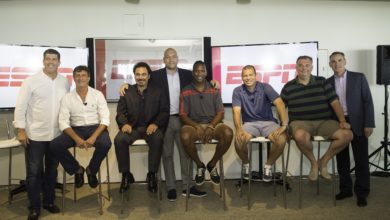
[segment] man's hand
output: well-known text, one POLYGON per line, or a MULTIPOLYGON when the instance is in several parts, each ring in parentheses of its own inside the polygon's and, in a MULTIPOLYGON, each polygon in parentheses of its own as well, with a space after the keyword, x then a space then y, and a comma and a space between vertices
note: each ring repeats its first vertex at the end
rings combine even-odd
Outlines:
POLYGON ((92 136, 88 138, 85 142, 87 148, 89 148, 93 147, 95 142, 96 142, 96 136, 95 138, 92 134, 92 136))
POLYGON ((219 81, 213 80, 211 80, 210 83, 214 88, 219 90, 221 87, 219 81))
POLYGON ((77 147, 83 149, 87 148, 86 145, 85 140, 81 139, 82 138, 77 138, 77 140, 75 140, 76 146, 77 147))
POLYGON ((27 144, 29 144, 28 136, 27 135, 25 131, 25 129, 18 129, 17 140, 21 143, 24 148, 27 148, 27 144))
POLYGON ((212 128, 208 127, 206 127, 206 129, 204 131, 202 143, 209 143, 211 140, 213 136, 213 132, 214 132, 212 128))
POLYGON ((157 125, 152 123, 153 124, 151 124, 147 127, 146 134, 149 135, 153 134, 158 128, 158 126, 157 125))
POLYGON ((195 126, 195 127, 198 139, 201 141, 203 141, 204 132, 204 128, 200 125, 199 125, 195 126))
POLYGON ((373 128, 365 127, 364 129, 364 133, 367 139, 368 138, 369 138, 373 132, 373 128))
POLYGON ((273 139, 274 140, 278 138, 279 138, 279 136, 285 132, 287 128, 287 127, 288 126, 285 125, 281 126, 270 134, 269 133, 269 138, 273 139))
POLYGON ((243 141, 244 143, 245 137, 245 133, 242 128, 238 129, 237 128, 235 138, 237 143, 240 145, 242 145, 243 141))
POLYGON ((350 129, 351 127, 349 123, 345 121, 343 121, 338 124, 340 124, 340 128, 345 129, 350 129))
POLYGON ((132 129, 131 125, 127 124, 126 124, 122 126, 121 130, 124 134, 125 133, 131 134, 132 133, 132 129))
POLYGON ((128 83, 124 83, 124 85, 123 83, 119 89, 119 92, 120 96, 124 96, 126 92, 127 88, 128 90, 129 84, 128 83))

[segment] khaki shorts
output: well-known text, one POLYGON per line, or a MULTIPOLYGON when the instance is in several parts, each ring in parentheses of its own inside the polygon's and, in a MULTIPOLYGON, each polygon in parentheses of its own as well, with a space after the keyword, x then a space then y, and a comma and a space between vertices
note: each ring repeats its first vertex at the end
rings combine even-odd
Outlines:
POLYGON ((293 134, 299 129, 301 129, 307 131, 312 136, 321 136, 327 139, 333 135, 339 128, 340 130, 339 122, 335 120, 313 120, 315 121, 308 120, 306 121, 298 120, 290 123, 290 130, 291 134, 293 134))

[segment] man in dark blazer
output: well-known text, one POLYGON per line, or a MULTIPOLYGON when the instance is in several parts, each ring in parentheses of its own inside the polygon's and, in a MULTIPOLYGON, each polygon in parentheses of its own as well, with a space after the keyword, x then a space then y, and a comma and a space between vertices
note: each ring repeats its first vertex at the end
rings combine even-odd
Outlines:
POLYGON ((169 117, 169 106, 168 99, 165 92, 161 89, 149 83, 151 71, 149 65, 143 62, 139 62, 133 68, 136 84, 129 87, 124 95, 120 97, 117 108, 116 120, 120 130, 115 138, 115 148, 119 171, 122 175, 122 179, 120 189, 121 193, 127 190, 130 183, 134 182, 134 178, 130 171, 129 162, 129 147, 136 139, 145 139, 149 146, 148 167, 149 171, 146 179, 148 183, 148 190, 155 193, 157 189, 156 174, 159 167, 161 157, 164 133, 169 117))
MULTIPOLYGON (((334 72, 334 76, 330 77, 328 80, 334 87, 342 105, 346 119, 350 123, 354 137, 351 142, 355 163, 355 174, 356 178, 354 187, 354 191, 357 197, 357 205, 363 207, 367 205, 367 199, 370 189, 370 180, 368 154, 368 138, 372 133, 375 126, 374 117, 374 109, 373 102, 369 86, 364 74, 350 71, 345 69, 346 61, 344 53, 340 52, 333 52, 330 56, 329 64, 334 72)), ((350 173, 350 165, 349 148, 347 147, 337 155, 337 166, 340 179, 340 193, 336 195, 336 200, 341 200, 345 198, 352 197, 352 181, 350 173)))

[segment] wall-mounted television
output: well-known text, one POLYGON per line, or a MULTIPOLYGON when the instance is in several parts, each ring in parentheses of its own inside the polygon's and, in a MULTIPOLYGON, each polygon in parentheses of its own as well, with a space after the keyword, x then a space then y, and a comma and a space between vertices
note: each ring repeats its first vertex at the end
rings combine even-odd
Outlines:
POLYGON ((62 75, 68 78, 72 89, 74 87, 72 71, 78 65, 87 65, 88 57, 88 50, 85 48, 71 48, 57 47, 22 45, 0 45, 0 92, 1 96, 0 101, 0 109, 10 109, 15 108, 16 98, 23 80, 29 76, 38 72, 43 66, 43 52, 47 49, 52 48, 58 50, 61 55, 61 62, 58 72, 62 75))
POLYGON ((140 61, 146 62, 150 65, 152 70, 156 70, 164 67, 163 58, 164 52, 166 48, 174 48, 177 52, 179 59, 178 67, 191 70, 194 62, 198 60, 204 60, 209 69, 211 69, 211 37, 199 37, 201 38, 177 39, 139 39, 105 38, 87 38, 86 42, 90 52, 89 67, 93 69, 94 73, 94 87, 103 92, 108 102, 116 102, 119 98, 118 90, 123 83, 135 84, 133 72, 133 66, 140 61))
POLYGON ((298 43, 287 43, 267 44, 245 45, 223 46, 212 46, 212 78, 219 81, 221 84, 221 91, 222 99, 224 104, 231 104, 232 100, 232 93, 235 88, 242 84, 241 75, 241 71, 244 66, 249 64, 255 66, 257 74, 257 80, 259 81, 268 83, 279 93, 286 82, 292 79, 296 76, 295 67, 296 59, 302 55, 307 55, 313 57, 313 70, 312 74, 317 75, 318 71, 318 42, 302 42, 298 43))

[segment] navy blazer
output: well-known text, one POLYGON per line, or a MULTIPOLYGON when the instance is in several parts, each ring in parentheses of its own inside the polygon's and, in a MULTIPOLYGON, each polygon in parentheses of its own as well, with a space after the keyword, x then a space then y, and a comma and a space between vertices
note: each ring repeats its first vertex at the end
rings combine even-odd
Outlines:
MULTIPOLYGON (((145 105, 145 118, 147 125, 154 123, 164 132, 169 120, 169 108, 168 99, 162 89, 152 85, 149 83, 146 90, 144 91, 145 105)), ((120 129, 124 124, 129 124, 134 127, 138 119, 139 113, 139 96, 137 93, 137 85, 130 85, 126 91, 125 95, 120 97, 117 107, 117 111, 116 120, 118 125, 120 129)))
MULTIPOLYGON (((162 68, 151 73, 151 77, 149 83, 156 85, 158 87, 162 88, 166 95, 169 97, 169 86, 168 84, 167 73, 166 68, 162 68)), ((184 69, 178 68, 179 77, 180 83, 180 89, 182 89, 187 85, 191 84, 192 80, 193 80, 192 73, 191 71, 184 69)), ((168 98, 168 102, 170 105, 170 101, 169 98, 168 98)))
MULTIPOLYGON (((347 71, 346 99, 348 111, 348 116, 352 129, 354 133, 360 136, 364 136, 364 128, 366 127, 375 128, 374 107, 372 97, 368 83, 366 78, 363 73, 347 71)), ((329 78, 327 80, 335 89, 335 77, 333 76, 329 78)))

